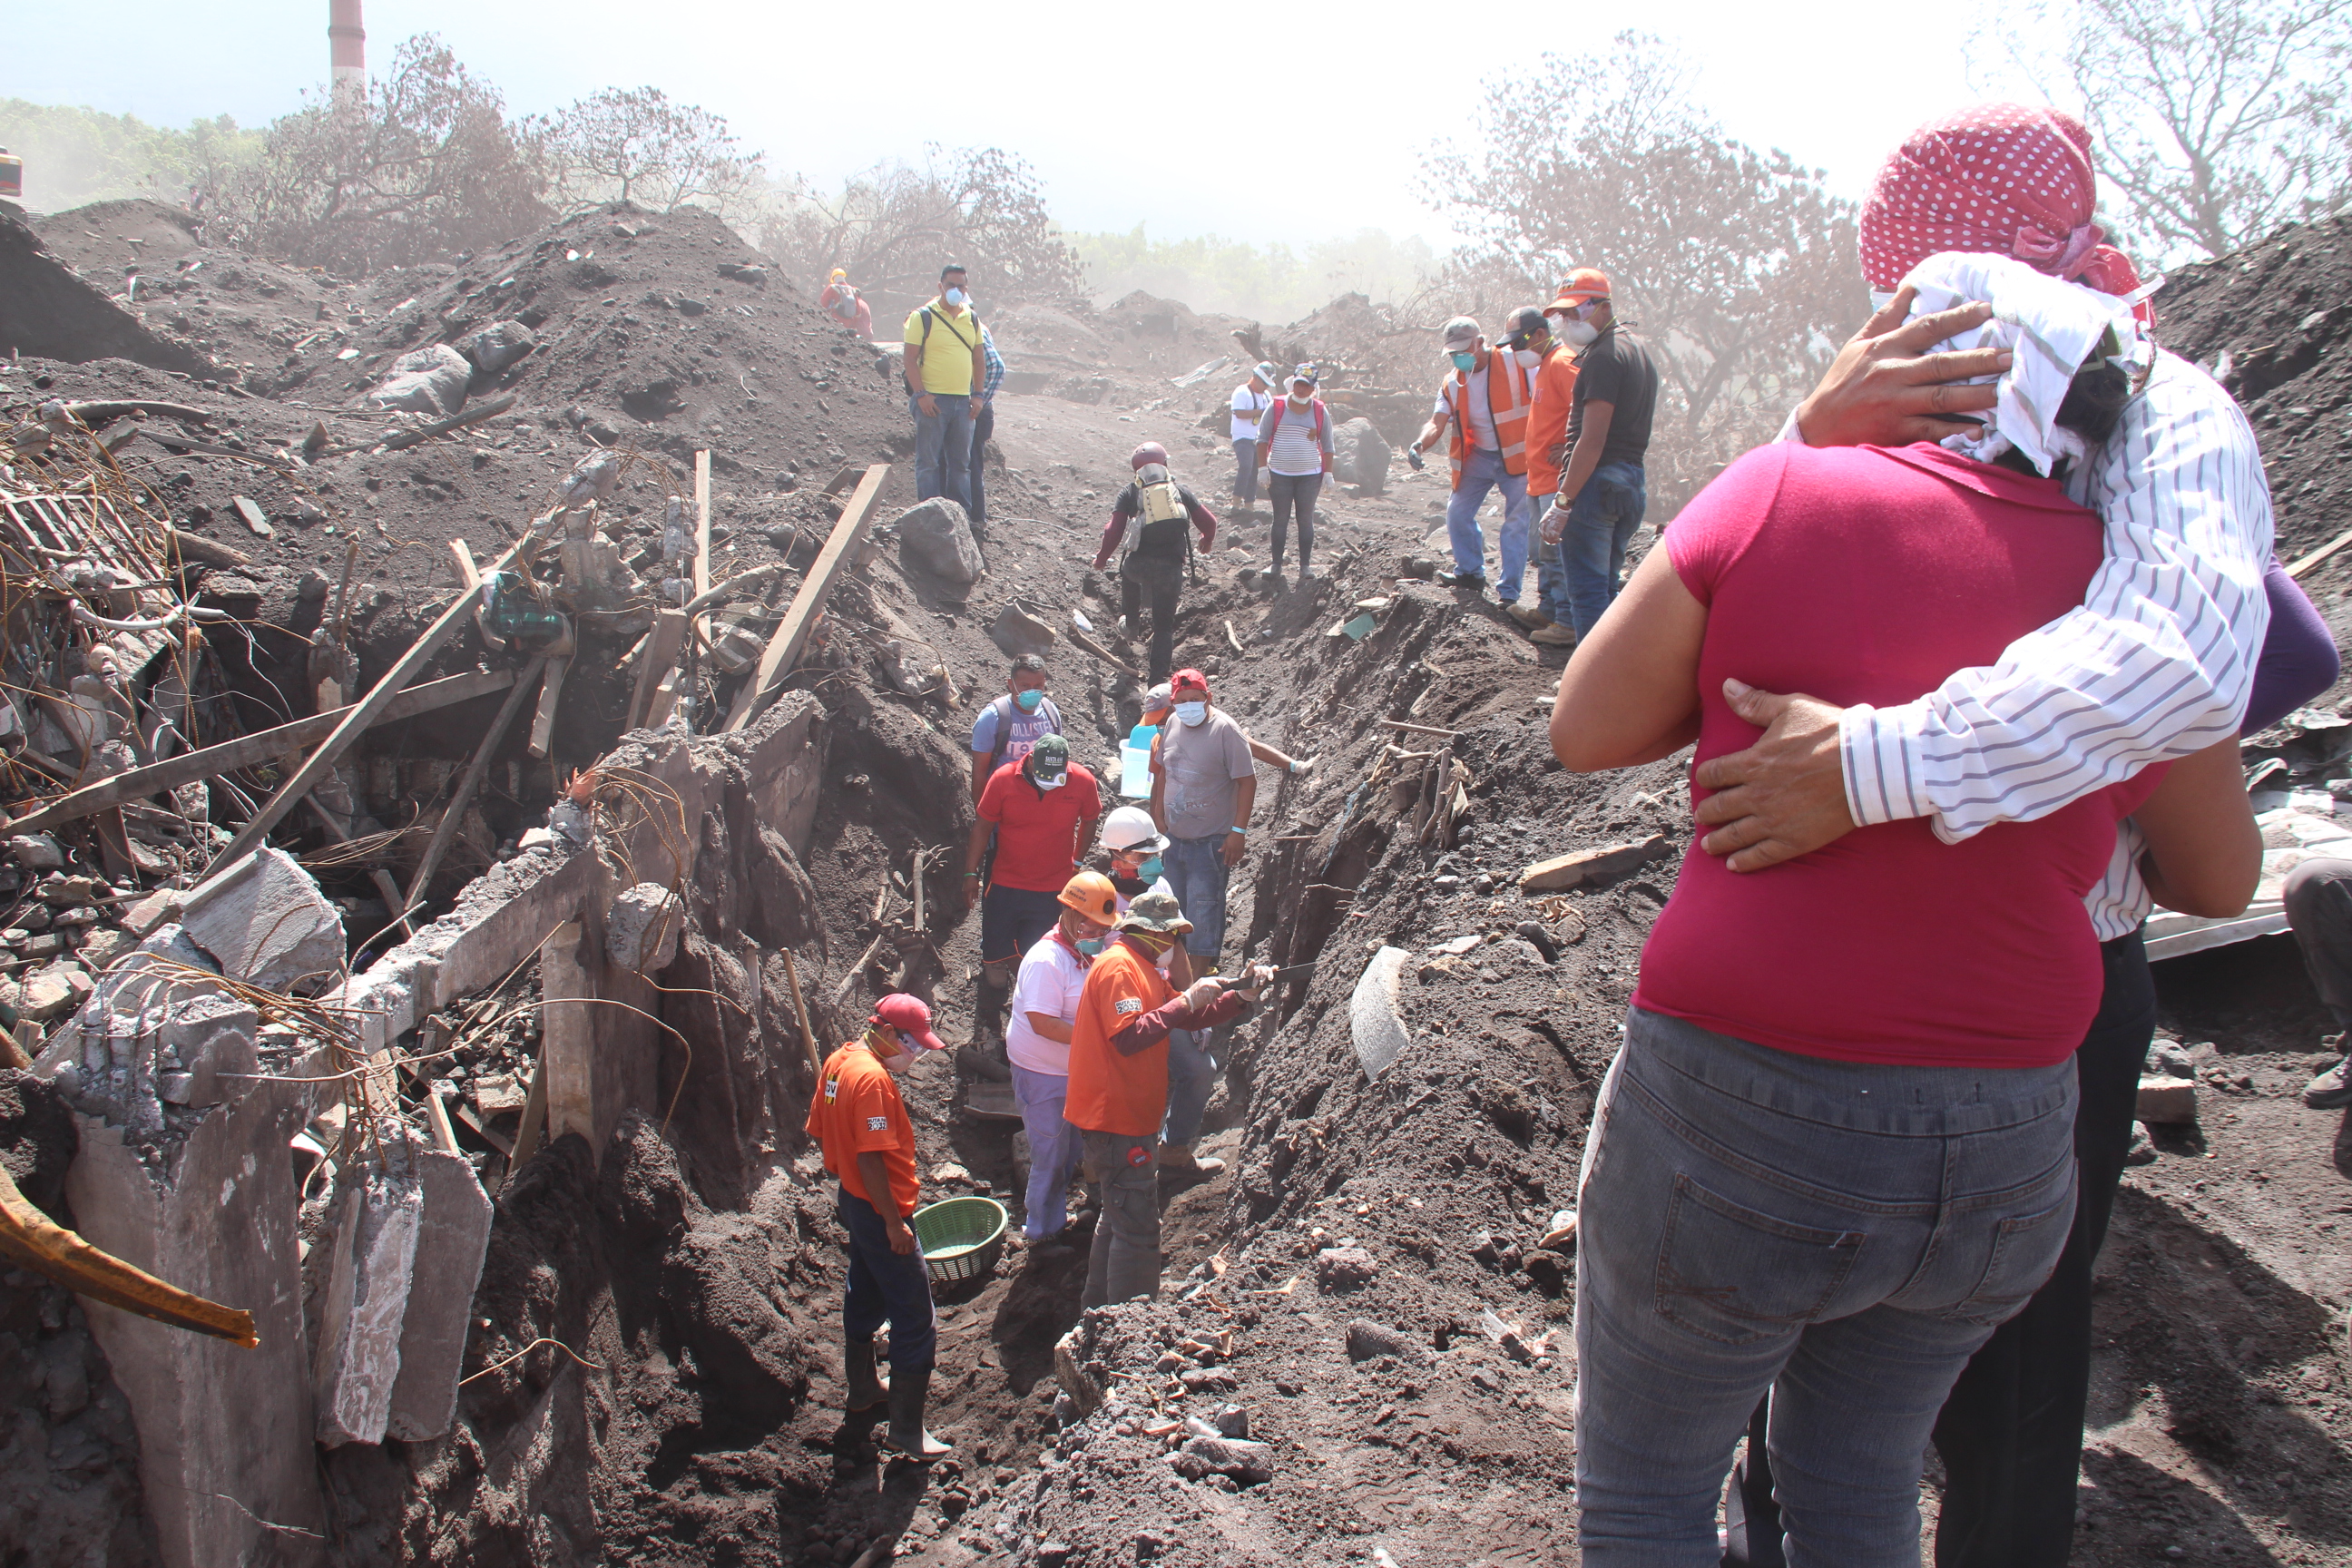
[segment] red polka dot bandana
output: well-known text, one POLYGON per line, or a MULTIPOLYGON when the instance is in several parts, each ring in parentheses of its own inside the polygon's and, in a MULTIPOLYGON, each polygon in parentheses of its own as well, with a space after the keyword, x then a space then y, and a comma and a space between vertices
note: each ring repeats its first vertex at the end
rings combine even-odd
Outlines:
POLYGON ((1860 228, 1861 264, 1871 288, 1890 292, 1925 258, 1945 252, 1990 253, 2015 258, 2051 276, 2074 280, 2108 294, 2126 295, 2138 287, 2137 273, 2123 253, 2104 243, 2104 232, 2094 221, 2095 186, 2089 132, 2077 119, 2053 109, 2004 103, 1974 106, 1916 131, 1888 157, 1864 207, 1860 228))

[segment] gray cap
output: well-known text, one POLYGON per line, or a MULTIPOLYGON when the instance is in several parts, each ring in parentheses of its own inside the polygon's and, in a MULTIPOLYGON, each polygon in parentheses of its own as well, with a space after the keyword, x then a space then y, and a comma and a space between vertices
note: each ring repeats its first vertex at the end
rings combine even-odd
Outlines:
POLYGON ((1443 330, 1444 353, 1450 353, 1465 351, 1474 346, 1482 334, 1480 325, 1475 319, 1465 316, 1458 316, 1448 321, 1443 330))
POLYGON ((1254 368, 1252 373, 1255 378, 1270 388, 1282 384, 1279 373, 1271 362, 1260 362, 1254 368))

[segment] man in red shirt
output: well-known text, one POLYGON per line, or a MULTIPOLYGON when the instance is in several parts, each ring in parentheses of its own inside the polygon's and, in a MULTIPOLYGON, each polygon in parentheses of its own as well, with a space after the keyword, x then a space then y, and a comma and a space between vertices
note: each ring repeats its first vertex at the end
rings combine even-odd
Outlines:
POLYGON ((917 996, 894 993, 877 1001, 863 1037, 842 1046, 824 1062, 804 1129, 821 1144, 825 1169, 839 1180, 836 1213, 848 1235, 848 1271, 844 1310, 845 1404, 851 1418, 887 1402, 890 1443, 909 1458, 929 1459, 950 1451, 924 1429, 924 1411, 936 1350, 936 1327, 926 1263, 908 1222, 920 1200, 914 1134, 895 1078, 924 1053, 945 1048, 930 1027, 930 1009, 917 996), (892 1376, 887 1384, 877 1375, 873 1334, 887 1321, 892 1376))
POLYGON ((1172 1028, 1204 1030, 1244 1016, 1272 971, 1255 966, 1236 982, 1213 976, 1192 982, 1181 995, 1172 990, 1161 968, 1191 926, 1173 896, 1154 889, 1137 897, 1118 921, 1118 938, 1089 966, 1072 1033, 1065 1119, 1082 1134, 1082 1167, 1101 1191, 1101 1215, 1094 1237, 1082 1307, 1156 1295, 1160 1266, 1157 1173, 1159 1140, 1168 1100, 1168 1037, 1172 1028))
POLYGON ((1069 743, 1061 734, 1042 735, 1024 757, 997 768, 982 792, 964 869, 964 908, 982 900, 981 955, 982 963, 976 1035, 1000 1015, 1022 955, 1055 925, 1062 911, 1057 897, 1078 867, 1103 809, 1098 784, 1090 771, 1071 763, 1069 743), (981 867, 992 827, 995 830, 996 852, 983 902, 981 867))

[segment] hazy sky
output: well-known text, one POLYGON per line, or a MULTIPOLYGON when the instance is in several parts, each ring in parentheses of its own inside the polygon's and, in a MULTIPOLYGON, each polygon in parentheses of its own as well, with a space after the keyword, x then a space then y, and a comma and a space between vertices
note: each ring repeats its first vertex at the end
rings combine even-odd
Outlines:
MULTIPOLYGON (((1362 7, 1283 0, 1209 7, 1002 0, 994 5, 761 5, 722 0, 656 5, 576 0, 560 5, 498 0, 368 0, 365 16, 372 65, 413 32, 437 31, 520 112, 552 110, 601 87, 647 84, 724 114, 776 170, 802 172, 823 184, 886 157, 919 158, 926 143, 1001 145, 1025 154, 1045 179, 1051 209, 1073 229, 1127 229, 1140 220, 1166 237, 1205 232, 1297 245, 1371 226, 1445 242, 1447 228, 1415 195, 1420 154, 1436 139, 1465 132, 1484 79, 1550 50, 1601 49, 1622 23, 1523 5, 1398 8, 1419 26, 1375 26, 1362 7)), ((1958 46, 1923 42, 1934 25, 1856 0, 1822 0, 1799 11, 1709 0, 1671 0, 1638 20, 1685 45, 1703 63, 1702 96, 1733 134, 1827 169, 1838 188, 1859 195, 1886 148, 1924 118, 1970 100, 1958 46)), ((108 0, 101 19, 73 5, 10 5, 0 95, 90 106, 172 125, 223 112, 259 125, 328 78, 327 0, 235 0, 226 5, 108 0)))

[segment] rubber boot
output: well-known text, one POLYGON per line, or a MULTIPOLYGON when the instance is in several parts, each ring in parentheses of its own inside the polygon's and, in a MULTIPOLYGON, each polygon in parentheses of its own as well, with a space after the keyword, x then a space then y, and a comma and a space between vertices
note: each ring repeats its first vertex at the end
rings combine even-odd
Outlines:
POLYGON ((937 1440, 924 1426, 924 1414, 932 1371, 930 1367, 895 1371, 888 1392, 890 1447, 908 1458, 924 1462, 951 1453, 951 1446, 937 1440))
POLYGON ((878 1376, 873 1342, 870 1336, 850 1336, 844 1345, 844 1374, 846 1386, 845 1409, 852 1415, 860 1414, 885 1404, 889 1394, 889 1382, 878 1376))

